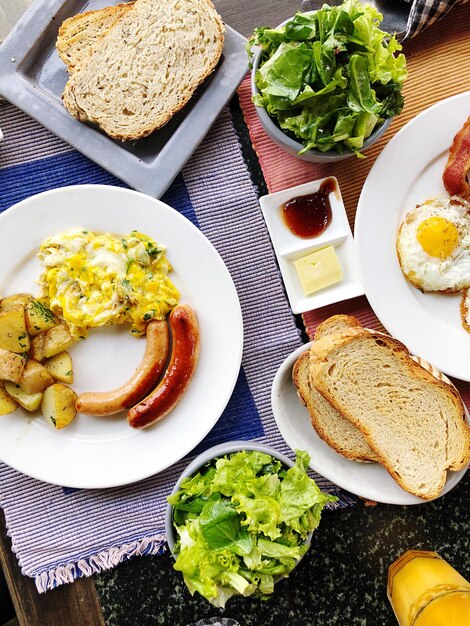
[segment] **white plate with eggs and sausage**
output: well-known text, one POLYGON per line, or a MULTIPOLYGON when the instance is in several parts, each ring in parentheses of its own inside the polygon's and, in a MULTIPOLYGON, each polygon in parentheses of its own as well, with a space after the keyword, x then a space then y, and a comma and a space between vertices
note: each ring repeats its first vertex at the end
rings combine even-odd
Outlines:
MULTIPOLYGON (((78 413, 67 428, 55 430, 38 411, 30 413, 20 408, 0 418, 0 460, 23 473, 44 481, 69 487, 92 488, 114 487, 134 482, 158 473, 181 459, 201 441, 219 419, 231 395, 239 373, 243 343, 243 329, 240 305, 233 281, 223 261, 210 242, 191 222, 163 202, 131 190, 99 185, 82 185, 52 190, 29 198, 6 210, 0 217, 3 244, 0 250, 0 291, 2 296, 22 292, 40 295, 38 281, 43 269, 38 253, 43 241, 78 229, 126 237, 133 231, 143 233, 166 248, 166 255, 172 268, 169 274, 180 295, 179 303, 190 305, 196 316, 199 329, 199 361, 188 387, 171 412, 149 428, 132 428, 123 412, 103 417, 78 413)), ((76 342, 70 349, 74 372, 73 389, 76 393, 106 391, 119 387, 134 374, 145 352, 146 340, 130 334, 131 324, 121 323, 91 329, 87 339, 76 342)), ((81 268, 86 275, 91 264, 104 266, 124 264, 129 269, 133 261, 108 252, 81 268)), ((50 270, 61 272, 64 267, 63 260, 49 264, 50 270)), ((86 311, 96 311, 99 301, 86 301, 86 311)))
POLYGON ((372 308, 387 330, 406 345, 412 353, 418 354, 447 374, 470 382, 470 334, 463 326, 461 312, 462 292, 450 293, 422 291, 406 278, 401 266, 421 286, 424 278, 438 281, 436 290, 447 286, 441 280, 443 275, 448 276, 455 291, 470 281, 470 218, 464 207, 450 212, 442 176, 449 156, 449 149, 456 134, 462 128, 470 113, 470 91, 442 101, 424 111, 401 129, 387 145, 374 164, 364 185, 358 205, 355 226, 355 239, 365 291, 372 308), (434 198, 440 199, 432 211, 425 203, 434 198), (425 207, 417 211, 417 204, 425 207))

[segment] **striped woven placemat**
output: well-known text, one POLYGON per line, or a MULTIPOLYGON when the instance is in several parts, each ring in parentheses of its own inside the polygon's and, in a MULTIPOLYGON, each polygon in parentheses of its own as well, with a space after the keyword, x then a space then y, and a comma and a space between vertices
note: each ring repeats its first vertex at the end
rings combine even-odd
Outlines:
MULTIPOLYGON (((275 372, 284 359, 302 343, 286 298, 258 201, 228 110, 224 110, 201 146, 162 199, 199 227, 214 245, 224 260, 234 280, 240 300, 244 323, 244 351, 241 371, 232 397, 220 420, 191 456, 217 443, 234 439, 257 440, 291 455, 276 426, 271 411, 270 392, 275 372)), ((37 481, 0 463, 0 504, 4 509, 9 534, 24 574, 35 578, 38 589, 42 591, 113 566, 135 555, 158 554, 165 545, 163 522, 166 499, 188 458, 158 475, 139 483, 115 489, 90 491, 65 489, 37 481)), ((0 145, 0 211, 35 193, 71 184, 93 183, 125 185, 79 154, 11 105, 4 102, 0 104, 0 112, 6 140, 0 145)), ((315 476, 319 485, 340 495, 340 507, 356 501, 321 477, 315 476)))

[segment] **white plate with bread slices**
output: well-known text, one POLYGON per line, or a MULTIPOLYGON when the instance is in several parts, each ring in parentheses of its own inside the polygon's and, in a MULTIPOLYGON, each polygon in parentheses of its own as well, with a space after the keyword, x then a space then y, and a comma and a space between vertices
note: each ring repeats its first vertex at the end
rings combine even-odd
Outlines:
POLYGON ((224 23, 209 0, 139 0, 123 3, 118 0, 37 0, 23 16, 3 44, 0 51, 0 94, 72 146, 135 189, 159 198, 190 157, 233 94, 248 70, 244 37, 224 23))
POLYGON ((272 405, 274 416, 283 438, 292 449, 305 449, 310 455, 312 469, 353 494, 383 503, 406 505, 422 503, 444 495, 462 479, 470 460, 470 439, 469 416, 455 387, 437 370, 424 361, 411 356, 405 346, 388 335, 362 328, 355 319, 348 316, 333 316, 318 326, 314 341, 299 348, 286 359, 277 372, 272 389, 272 405))
MULTIPOLYGON (((355 241, 365 293, 375 313, 389 333, 407 345, 411 352, 419 355, 448 375, 462 380, 470 381, 470 333, 464 328, 460 308, 463 293, 439 293, 439 283, 434 288, 437 292, 424 292, 427 288, 422 284, 423 292, 408 281, 403 272, 411 273, 404 265, 402 271, 397 252, 398 236, 402 224, 411 219, 410 215, 417 205, 429 204, 430 199, 442 197, 440 212, 436 209, 433 214, 436 226, 428 239, 450 241, 446 228, 437 228, 438 224, 449 225, 448 195, 443 183, 443 175, 453 138, 466 121, 470 111, 470 90, 442 101, 427 109, 407 123, 390 141, 376 160, 364 184, 358 204, 355 225, 355 241)), ((458 236, 459 242, 449 255, 443 251, 430 253, 419 237, 409 237, 399 246, 401 263, 405 260, 405 247, 414 266, 412 272, 417 276, 423 271, 449 272, 452 267, 458 276, 469 282, 468 243, 470 228, 464 226, 458 236), (464 268, 458 259, 466 261, 464 268)))

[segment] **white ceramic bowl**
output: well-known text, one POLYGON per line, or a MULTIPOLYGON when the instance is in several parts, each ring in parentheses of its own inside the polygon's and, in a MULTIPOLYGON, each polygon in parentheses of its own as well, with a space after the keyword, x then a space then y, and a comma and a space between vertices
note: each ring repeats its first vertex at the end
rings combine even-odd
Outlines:
MULTIPOLYGON (((279 460, 288 467, 294 467, 293 461, 286 456, 274 449, 259 443, 247 441, 230 441, 215 446, 203 452, 190 463, 182 473, 174 487, 171 495, 175 494, 179 489, 182 481, 186 478, 195 475, 199 469, 212 460, 232 453, 244 450, 254 450, 265 453, 279 460)), ((168 544, 171 551, 173 553, 175 542, 175 536, 173 524, 173 507, 168 504, 165 516, 165 528, 168 544)), ((310 544, 312 532, 304 542, 310 544)))
MULTIPOLYGON (((350 150, 345 150, 341 155, 333 150, 322 152, 318 150, 310 150, 301 155, 299 153, 304 147, 302 143, 297 141, 280 129, 276 122, 263 107, 255 106, 260 121, 264 129, 271 139, 287 153, 302 160, 319 163, 329 163, 338 162, 355 156, 354 152, 350 150)), ((252 51, 253 52, 251 80, 252 95, 259 94, 259 91, 255 83, 255 76, 261 62, 262 53, 262 49, 254 47, 252 51)), ((375 143, 387 130, 393 118, 388 118, 365 140, 361 152, 365 150, 375 143)), ((284 26, 292 17, 280 24, 277 28, 284 26)))

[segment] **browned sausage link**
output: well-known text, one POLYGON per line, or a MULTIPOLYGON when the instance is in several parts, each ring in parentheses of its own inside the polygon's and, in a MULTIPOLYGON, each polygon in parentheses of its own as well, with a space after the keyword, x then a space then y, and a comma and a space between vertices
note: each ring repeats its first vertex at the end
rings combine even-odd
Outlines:
POLYGON ((135 428, 142 428, 150 425, 161 419, 173 409, 185 392, 193 375, 197 365, 199 354, 199 329, 197 320, 191 308, 186 305, 180 305, 173 310, 169 318, 173 344, 169 366, 162 379, 154 391, 141 402, 128 412, 128 420, 130 425, 135 428))
POLYGON ((146 338, 146 349, 142 361, 134 374, 123 386, 108 392, 87 392, 80 395, 76 402, 77 411, 88 415, 103 416, 112 415, 130 407, 143 398, 155 387, 167 361, 169 350, 169 333, 167 321, 154 320, 147 325, 146 338))

